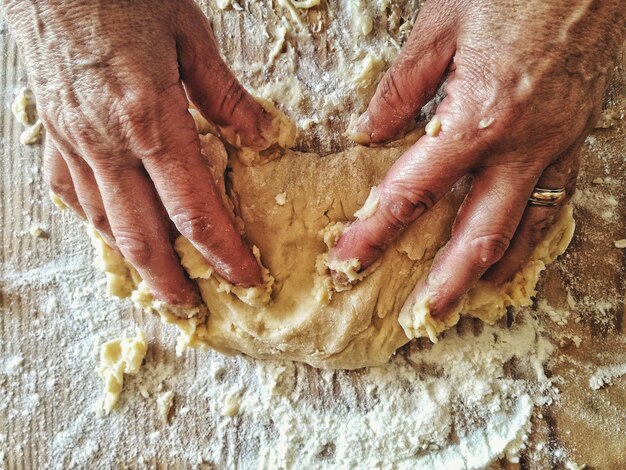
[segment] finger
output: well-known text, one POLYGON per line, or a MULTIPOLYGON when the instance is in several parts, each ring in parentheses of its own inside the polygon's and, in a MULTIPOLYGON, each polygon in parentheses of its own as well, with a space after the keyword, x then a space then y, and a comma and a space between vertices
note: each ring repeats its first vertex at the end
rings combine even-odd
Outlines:
POLYGON ((100 166, 96 166, 94 173, 102 194, 104 204, 118 248, 124 256, 137 270, 152 292, 161 300, 173 305, 194 306, 200 301, 193 285, 186 277, 170 240, 169 231, 170 224, 153 185, 139 161, 132 165, 116 166, 113 159, 100 166))
POLYGON ((56 195, 70 208, 83 219, 87 218, 80 204, 77 196, 69 169, 60 152, 52 142, 49 137, 46 141, 44 153, 44 177, 52 192, 56 195))
POLYGON ((167 144, 167 153, 159 152, 144 157, 143 162, 170 217, 181 234, 190 240, 221 277, 236 285, 248 287, 262 283, 260 268, 250 249, 244 244, 231 216, 224 206, 222 200, 208 166, 201 154, 197 133, 193 119, 187 111, 182 89, 181 94, 172 122, 178 123, 163 136, 167 144))
POLYGON ((344 231, 335 247, 328 256, 332 260, 343 260, 358 259, 362 270, 366 268, 376 260, 390 243, 394 240, 415 220, 434 205, 459 179, 470 171, 484 150, 480 145, 483 141, 471 138, 467 141, 458 138, 451 125, 449 133, 445 127, 438 137, 424 136, 399 159, 394 164, 378 187, 379 198, 377 210, 370 217, 363 220, 357 220, 344 231))
POLYGON ((88 164, 68 146, 59 144, 58 148, 61 153, 69 171, 73 182, 79 204, 89 222, 101 235, 106 244, 115 249, 116 245, 115 241, 104 206, 101 195, 92 170, 88 164))
MULTIPOLYGON (((489 269, 482 278, 496 284, 501 284, 511 279, 523 266, 529 260, 537 245, 541 242, 562 211, 562 206, 539 206, 528 204, 516 233, 512 240, 509 248, 501 260, 489 269)), ((578 149, 574 151, 568 151, 568 155, 546 168, 536 185, 537 187, 553 189, 565 188, 567 197, 566 203, 574 193, 579 164, 578 149)))
POLYGON ((495 166, 481 170, 475 177, 470 190, 457 215, 452 231, 451 239, 436 256, 427 279, 417 286, 405 305, 406 309, 419 300, 428 298, 432 316, 443 316, 454 308, 462 297, 480 278, 487 269, 498 261, 505 253, 520 221, 536 179, 531 176, 526 176, 515 166, 495 166))
POLYGON ((269 147, 271 136, 264 137, 272 128, 272 117, 243 87, 221 57, 208 20, 202 12, 195 7, 191 9, 184 9, 180 23, 182 27, 177 38, 181 78, 192 101, 206 118, 220 126, 231 128, 241 139, 241 143, 245 146, 261 150, 269 147))
POLYGON ((408 41, 390 68, 382 78, 366 111, 359 119, 356 132, 368 135, 371 142, 382 142, 393 138, 414 119, 419 110, 435 95, 455 51, 455 39, 452 15, 437 2, 427 2, 419 13, 408 41))

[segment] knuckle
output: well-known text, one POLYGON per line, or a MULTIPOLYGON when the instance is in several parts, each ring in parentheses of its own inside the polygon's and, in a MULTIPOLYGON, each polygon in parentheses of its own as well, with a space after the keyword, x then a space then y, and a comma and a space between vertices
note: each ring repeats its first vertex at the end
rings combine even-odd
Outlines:
POLYGON ((483 271, 487 269, 501 259, 508 248, 510 241, 510 237, 501 233, 496 233, 488 235, 484 235, 474 239, 470 243, 472 255, 471 259, 475 267, 483 271))
POLYGON ((436 203, 436 197, 434 193, 429 190, 423 188, 419 188, 409 184, 396 183, 391 187, 383 189, 381 197, 381 208, 388 223, 395 227, 400 228, 404 227, 415 220, 422 213, 430 209, 436 203))
POLYGON ((121 233, 116 233, 115 237, 118 247, 124 256, 130 260, 133 264, 139 267, 147 265, 150 260, 152 250, 144 234, 132 231, 124 231, 121 233))
POLYGON ((135 164, 139 164, 139 160, 149 159, 159 161, 173 154, 192 150, 192 146, 197 144, 197 133, 191 121, 186 120, 187 116, 187 104, 185 100, 170 99, 179 91, 173 87, 160 90, 154 88, 134 93, 119 100, 115 106, 116 121, 112 121, 112 134, 117 136, 111 145, 117 145, 121 153, 131 153, 137 160, 135 164))
POLYGON ((548 214, 546 214, 541 217, 534 220, 530 220, 527 225, 524 235, 530 246, 534 247, 543 239, 549 229, 554 223, 557 214, 555 212, 560 208, 541 208, 548 211, 548 214))
POLYGON ((208 215, 202 214, 184 214, 182 215, 174 216, 173 220, 181 234, 186 238, 197 242, 201 242, 203 246, 210 250, 215 249, 217 244, 212 242, 213 238, 214 228, 208 215))
POLYGON ((110 225, 106 213, 101 208, 96 208, 92 205, 86 204, 82 204, 85 211, 88 217, 89 222, 98 230, 101 232, 110 233, 110 225))
POLYGON ((399 75, 402 73, 400 69, 396 67, 388 71, 382 78, 378 87, 378 95, 382 103, 387 107, 394 110, 403 110, 407 107, 405 97, 403 96, 402 89, 399 82, 399 75))
POLYGON ((73 189, 72 184, 66 181, 59 178, 55 175, 46 173, 45 176, 46 181, 50 189, 53 193, 58 195, 62 197, 66 197, 71 194, 73 189))
MULTIPOLYGON (((218 106, 222 120, 228 120, 233 117, 237 109, 246 101, 247 93, 235 77, 234 76, 229 78, 218 106)), ((220 124, 224 124, 222 121, 220 124)))
POLYGON ((93 134, 93 129, 87 123, 84 116, 81 112, 71 108, 60 111, 58 115, 57 126, 64 135, 67 141, 78 146, 84 146, 93 144, 95 138, 93 134))

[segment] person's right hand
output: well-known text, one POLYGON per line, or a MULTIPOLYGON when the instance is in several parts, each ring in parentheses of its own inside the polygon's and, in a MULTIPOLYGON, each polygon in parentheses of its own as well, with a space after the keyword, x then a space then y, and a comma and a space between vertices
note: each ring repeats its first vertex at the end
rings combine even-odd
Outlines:
POLYGON ((179 233, 188 238, 222 277, 235 285, 252 286, 261 283, 260 268, 248 247, 244 244, 212 181, 208 168, 201 155, 197 133, 192 116, 188 112, 188 95, 205 117, 221 126, 228 126, 240 136, 245 146, 261 149, 270 145, 264 137, 271 127, 272 118, 243 88, 221 58, 208 21, 192 0, 169 1, 153 0, 92 2, 88 1, 25 2, 18 0, 5 2, 8 19, 23 54, 40 117, 46 129, 45 172, 51 188, 64 202, 96 227, 110 246, 118 249, 137 270, 158 298, 174 305, 193 306, 200 300, 195 289, 184 273, 172 246, 171 219, 179 233))
MULTIPOLYGON (((465 295, 480 279, 499 286, 511 280, 527 261, 558 217, 574 190, 579 163, 579 150, 598 116, 610 71, 623 44, 626 20, 623 0, 592 2, 581 0, 428 0, 419 13, 409 40, 380 82, 366 112, 359 119, 356 130, 360 140, 381 143, 395 138, 415 117, 445 79, 446 96, 437 107, 430 133, 422 137, 396 161, 378 187, 378 205, 371 217, 349 224, 328 256, 333 263, 357 259, 361 269, 366 269, 415 221, 447 193, 462 178, 471 176, 471 187, 459 209, 447 244, 438 251, 427 278, 421 281, 405 303, 405 311, 411 311, 416 303, 426 299, 432 316, 442 318, 456 309, 465 295), (531 200, 532 194, 546 194, 546 188, 560 195, 558 201, 545 205, 531 200)), ((339 272, 333 275, 343 281, 339 272)))

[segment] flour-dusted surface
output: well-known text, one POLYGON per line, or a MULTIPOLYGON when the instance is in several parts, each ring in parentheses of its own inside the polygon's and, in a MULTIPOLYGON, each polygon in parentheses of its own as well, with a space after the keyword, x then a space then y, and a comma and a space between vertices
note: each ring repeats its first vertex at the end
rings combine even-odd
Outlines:
MULTIPOLYGON (((606 103, 618 116, 611 127, 596 130, 587 142, 576 205, 577 231, 570 251, 546 272, 537 309, 512 314, 493 329, 466 321, 434 347, 425 341, 409 346, 385 368, 348 372, 323 372, 300 365, 256 362, 242 357, 229 358, 210 352, 189 352, 179 359, 174 355, 174 332, 122 302, 105 298, 104 279, 91 265, 91 248, 79 223, 52 208, 41 178, 41 147, 25 148, 18 143, 22 126, 12 120, 9 107, 25 80, 5 28, 0 26, 2 67, 0 71, 0 169, 0 435, 0 468, 280 468, 373 467, 378 461, 381 467, 431 468, 438 463, 454 469, 458 458, 471 452, 467 467, 483 467, 510 443, 513 449, 528 432, 527 449, 521 449, 522 468, 573 468, 574 463, 599 468, 623 468, 626 433, 626 380, 620 373, 626 360, 623 317, 626 273, 624 250, 615 248, 613 241, 623 239, 626 222, 625 74, 619 68, 606 103), (127 377, 118 408, 105 418, 98 419, 93 408, 103 389, 97 373, 97 346, 112 338, 133 336, 137 325, 144 329, 150 346, 139 375, 127 377), (168 424, 160 417, 158 399, 171 390, 175 397, 168 424), (233 417, 223 416, 225 402, 231 399, 239 407, 233 417), (43 227, 50 238, 39 238, 30 234, 31 227, 43 227)), ((275 38, 255 40, 275 13, 260 7, 270 2, 237 2, 212 19, 225 54, 252 89, 288 76, 289 64, 280 47, 266 78, 244 65, 258 62, 276 48, 275 38), (239 49, 253 40, 260 46, 239 49)), ((350 103, 353 87, 332 78, 334 60, 323 29, 309 39, 319 45, 319 69, 330 77, 321 88, 303 91, 305 103, 317 109, 299 120, 305 127, 307 116, 324 121, 301 133, 300 146, 322 151, 345 144, 339 136, 351 110, 334 108, 335 119, 318 116, 324 93, 336 90, 337 103, 350 103)), ((321 17, 327 26, 348 13, 335 13, 338 3, 321 1, 320 6, 298 13, 303 19, 321 17)), ((372 36, 356 39, 374 57, 389 19, 375 17, 372 36)), ((274 0, 274 9, 293 23, 291 13, 274 0)), ((316 81, 315 75, 302 70, 300 80, 316 81)), ((362 61, 347 66, 360 75, 362 61)), ((363 2, 377 7, 388 2, 363 2)), ((288 30, 285 41, 295 42, 288 30)), ((512 466, 502 462, 496 468, 512 466)))

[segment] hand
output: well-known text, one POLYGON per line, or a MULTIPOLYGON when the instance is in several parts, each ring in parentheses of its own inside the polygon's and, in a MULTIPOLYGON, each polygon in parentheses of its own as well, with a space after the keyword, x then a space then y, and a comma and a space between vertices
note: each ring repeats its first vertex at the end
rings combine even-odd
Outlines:
POLYGON ((500 284, 510 279, 526 261, 561 209, 527 205, 533 188, 566 188, 569 197, 574 190, 580 147, 595 122, 610 71, 626 31, 623 1, 588 2, 581 0, 515 0, 503 1, 429 0, 419 14, 410 37, 394 64, 382 79, 366 112, 358 119, 357 132, 367 135, 372 143, 391 139, 412 121, 422 106, 431 99, 447 74, 446 97, 437 108, 435 118, 442 123, 439 135, 424 135, 393 166, 379 186, 379 209, 368 219, 355 221, 342 235, 330 256, 331 260, 359 259, 362 270, 373 263, 391 242, 444 195, 464 174, 472 176, 472 186, 456 217, 450 241, 438 252, 426 281, 417 286, 409 300, 428 297, 432 315, 442 316, 454 309, 461 297, 481 278, 500 284))
POLYGON ((173 233, 171 221, 182 235, 188 238, 222 277, 238 286, 251 286, 261 282, 260 268, 248 247, 244 244, 221 200, 200 150, 196 128, 188 109, 188 95, 206 118, 221 126, 229 126, 240 136, 244 145, 260 149, 270 145, 263 136, 271 128, 272 118, 245 90, 221 59, 208 21, 193 1, 137 0, 26 2, 5 0, 9 21, 21 48, 41 119, 47 131, 45 158, 46 177, 54 192, 99 230, 108 244, 116 248, 134 265, 148 285, 161 300, 174 304, 191 306, 200 301, 195 289, 185 275, 172 246, 173 233))

